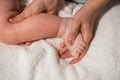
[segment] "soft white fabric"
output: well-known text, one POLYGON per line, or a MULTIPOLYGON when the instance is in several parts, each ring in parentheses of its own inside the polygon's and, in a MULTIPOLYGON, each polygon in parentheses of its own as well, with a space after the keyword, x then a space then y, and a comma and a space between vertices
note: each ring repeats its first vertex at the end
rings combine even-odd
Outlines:
MULTIPOLYGON (((57 54, 57 49, 60 49, 59 43, 63 40, 56 38, 52 39, 42 40, 35 42, 30 46, 29 47, 13 45, 7 45, 3 43, 0 43, 0 80, 120 80, 120 5, 119 0, 113 0, 113 2, 109 3, 109 5, 105 7, 105 9, 101 11, 96 21, 96 32, 89 49, 86 55, 79 63, 72 65, 71 65, 65 60, 60 59, 57 54), (115 5, 115 6, 112 5, 116 4, 115 5)), ((72 3, 70 5, 66 5, 59 13, 59 15, 64 16, 69 15, 67 16, 72 16, 79 7, 81 5, 76 5, 72 3)))

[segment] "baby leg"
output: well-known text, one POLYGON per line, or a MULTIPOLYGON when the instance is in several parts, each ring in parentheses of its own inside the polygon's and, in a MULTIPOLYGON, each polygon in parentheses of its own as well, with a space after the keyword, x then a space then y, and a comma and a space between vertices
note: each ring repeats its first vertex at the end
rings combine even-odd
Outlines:
POLYGON ((4 21, 4 24, 2 25, 0 23, 0 26, 2 26, 4 25, 6 27, 2 27, 4 30, 4 34, 8 35, 7 36, 7 38, 6 38, 2 35, 0 35, 0 41, 5 43, 12 44, 16 44, 27 41, 31 41, 40 39, 45 38, 53 37, 57 37, 62 34, 57 35, 59 34, 58 33, 60 29, 60 27, 64 21, 61 20, 63 19, 57 16, 47 14, 43 13, 40 14, 36 15, 32 17, 28 18, 21 22, 16 24, 9 23, 8 20, 4 21), (10 35, 11 37, 11 38, 9 37, 10 35))
MULTIPOLYGON (((19 43, 23 42, 28 41, 38 40, 44 38, 56 37, 60 37, 64 39, 65 41, 66 37, 66 36, 70 30, 70 26, 72 19, 73 18, 62 18, 54 15, 44 14, 46 13, 43 13, 36 15, 32 17, 28 18, 21 22, 16 24, 13 24, 11 28, 16 32, 12 33, 17 35, 15 36, 18 36, 13 39, 17 41, 15 42, 14 40, 13 43, 19 43)), ((84 48, 86 45, 83 40, 81 35, 80 32, 76 39, 74 44, 71 46, 66 45, 67 47, 71 52, 73 56, 77 57, 84 49, 84 48)))
POLYGON ((18 14, 19 12, 19 7, 18 0, 0 0, 0 8, 1 6, 0 15, 0 41, 5 43, 12 44, 17 44, 23 42, 36 40, 44 38, 55 37, 56 37, 62 22, 62 18, 61 18, 57 16, 50 15, 43 13, 45 14, 39 14, 26 19, 23 21, 19 23, 15 24, 13 24, 8 21, 10 17, 12 17, 18 14))
POLYGON ((28 41, 31 41, 40 39, 53 37, 57 37, 60 27, 61 26, 63 21, 61 20, 63 19, 57 16, 47 14, 43 13, 36 15, 26 19, 23 21, 19 23, 11 25, 13 26, 12 28, 14 27, 15 32, 16 30, 15 34, 16 33, 18 37, 18 41, 15 42, 17 43, 28 41))

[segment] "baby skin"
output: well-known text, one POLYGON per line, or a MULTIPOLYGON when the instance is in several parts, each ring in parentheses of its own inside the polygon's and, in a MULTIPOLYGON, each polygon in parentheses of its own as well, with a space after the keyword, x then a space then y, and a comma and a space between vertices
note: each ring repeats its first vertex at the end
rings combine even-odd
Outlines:
POLYGON ((69 50, 71 54, 72 55, 70 55, 67 57, 71 56, 75 57, 77 59, 79 57, 80 53, 82 53, 85 49, 86 45, 87 46, 85 42, 83 41, 81 33, 78 34, 75 40, 73 45, 72 46, 68 45, 67 46, 65 40, 66 40, 68 35, 70 31, 70 27, 72 22, 72 18, 64 18, 64 20, 65 24, 61 26, 61 30, 62 32, 60 33, 64 34, 60 37, 64 39, 63 43, 61 44, 61 48, 63 48, 59 55, 61 56, 65 54, 64 53, 68 51, 69 50), (63 28, 63 29, 62 30, 62 28, 63 28))
MULTIPOLYGON (((63 38, 64 40, 66 39, 66 35, 68 35, 69 29, 72 19, 73 18, 62 18, 54 15, 50 15, 45 13, 38 14, 34 16, 30 17, 26 19, 21 22, 14 24, 9 22, 9 18, 10 18, 19 14, 19 4, 18 0, 0 0, 0 8, 1 6, 0 15, 0 42, 3 42, 9 44, 18 44, 23 42, 39 40, 44 38, 57 37, 63 38)), ((76 57, 81 53, 82 53, 85 48, 86 45, 82 39, 81 34, 79 34, 76 39, 73 45, 71 46, 66 45, 67 49, 66 47, 65 51, 68 50, 71 52, 72 56, 76 57)))

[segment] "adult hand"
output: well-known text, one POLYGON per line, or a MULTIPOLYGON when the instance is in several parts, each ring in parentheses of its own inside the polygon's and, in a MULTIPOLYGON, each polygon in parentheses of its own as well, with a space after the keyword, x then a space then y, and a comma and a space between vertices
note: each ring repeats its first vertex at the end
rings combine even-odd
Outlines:
MULTIPOLYGON (((75 63, 80 61, 84 56, 85 55, 89 44, 92 38, 93 26, 94 20, 96 16, 96 13, 92 11, 90 11, 84 8, 81 8, 75 15, 73 19, 72 26, 71 24, 70 30, 67 41, 66 41, 68 45, 72 45, 74 42, 72 41, 75 41, 76 37, 80 31, 81 35, 82 33, 82 37, 84 41, 87 45, 85 49, 79 56, 77 59, 73 59, 71 62, 71 63, 75 63)), ((70 54, 65 54, 61 56, 65 57, 63 56, 68 56, 69 55, 70 57, 70 54)))
POLYGON ((23 12, 14 17, 9 19, 10 22, 14 23, 19 22, 25 19, 26 18, 27 18, 34 15, 42 12, 46 12, 50 14, 55 14, 56 10, 57 10, 57 6, 58 0, 33 0, 33 2, 26 7, 23 11, 23 12))
POLYGON ((73 19, 72 25, 70 26, 70 30, 66 43, 67 41, 67 44, 71 45, 75 42, 73 42, 76 38, 76 36, 78 35, 79 31, 82 35, 83 40, 84 40, 88 45, 92 37, 93 27, 94 21, 96 14, 97 13, 91 12, 88 10, 81 8, 75 15, 73 19))
MULTIPOLYGON (((90 42, 92 37, 93 27, 94 22, 97 12, 106 4, 111 0, 87 0, 86 2, 80 10, 76 13, 74 17, 73 22, 70 28, 71 28, 70 32, 68 36, 68 37, 67 41, 66 39, 67 45, 73 45, 71 44, 75 42, 72 42, 76 40, 75 39, 78 33, 81 32, 83 40, 85 41, 88 46, 89 44, 90 42)), ((75 63, 81 60, 86 53, 86 52, 88 48, 88 47, 87 45, 86 48, 82 54, 79 54, 81 55, 77 58, 79 59, 73 59, 71 63, 75 63)))
POLYGON ((106 4, 111 0, 87 0, 86 2, 80 10, 75 14, 72 26, 71 25, 71 30, 68 36, 67 42, 70 46, 72 44, 75 38, 79 31, 82 33, 83 38, 86 43, 89 43, 91 39, 92 35, 93 25, 95 17, 98 11, 106 4))

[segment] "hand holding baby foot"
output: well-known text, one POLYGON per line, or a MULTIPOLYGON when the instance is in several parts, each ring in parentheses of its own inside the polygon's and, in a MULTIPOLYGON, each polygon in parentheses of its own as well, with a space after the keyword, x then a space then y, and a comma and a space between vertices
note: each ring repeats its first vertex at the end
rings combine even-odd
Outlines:
POLYGON ((46 12, 50 14, 55 14, 55 13, 57 9, 57 0, 33 0, 33 2, 26 7, 23 11, 23 12, 14 17, 9 19, 10 22, 14 23, 19 22, 29 17, 42 12, 46 12))
MULTIPOLYGON (((77 11, 73 18, 72 25, 70 26, 70 30, 67 36, 66 35, 67 39, 65 39, 66 45, 74 45, 74 42, 78 34, 81 33, 83 40, 86 44, 86 47, 85 48, 81 53, 79 57, 76 58, 78 59, 74 59, 69 63, 73 63, 72 64, 77 62, 81 60, 82 58, 86 53, 90 42, 92 38, 93 28, 94 21, 99 10, 108 2, 110 1, 108 0, 100 0, 93 2, 90 1, 92 0, 87 0, 85 4, 77 11)), ((63 49, 62 53, 64 55, 61 56, 65 55, 63 56, 65 57, 71 54, 72 55, 73 53, 77 53, 74 51, 75 49, 73 51, 72 53, 71 50, 69 54, 64 54, 63 53, 67 51, 64 50, 66 49, 63 49)), ((78 48, 75 50, 79 52, 80 52, 80 49, 78 48)), ((77 47, 74 47, 72 48, 76 48, 77 47)), ((70 51, 69 47, 68 48, 70 51)))
MULTIPOLYGON (((83 58, 86 53, 87 49, 91 39, 92 39, 92 37, 93 25, 96 14, 96 13, 93 12, 88 10, 83 9, 84 7, 80 9, 75 15, 73 19, 72 24, 70 27, 70 30, 67 36, 67 39, 65 39, 66 45, 70 51, 70 52, 69 54, 64 54, 61 56, 67 57, 65 56, 70 55, 71 52, 71 54, 72 56, 76 56, 70 63, 72 64, 78 62, 83 58), (72 44, 71 50, 72 48, 72 52, 70 49, 71 48, 67 46, 71 46, 72 44), (77 41, 77 37, 79 38, 77 41), (76 36, 78 35, 81 37, 76 36), (81 43, 80 41, 81 39, 81 43), (80 46, 81 45, 83 46, 80 46)), ((65 52, 64 48, 63 50, 63 54, 65 52)))
POLYGON ((71 46, 67 45, 66 46, 64 41, 61 45, 62 49, 60 52, 60 57, 64 59, 65 58, 74 57, 74 58, 70 63, 72 64, 78 62, 81 58, 82 60, 82 57, 86 54, 83 54, 84 50, 86 49, 86 45, 82 38, 81 34, 79 33, 75 40, 74 44, 71 46))
MULTIPOLYGON (((86 47, 86 49, 80 54, 79 55, 77 58, 74 58, 68 63, 73 64, 74 64, 80 61, 85 55, 87 51, 88 47, 86 47)), ((62 53, 60 57, 63 59, 73 57, 70 51, 66 50, 66 51, 62 53)))

